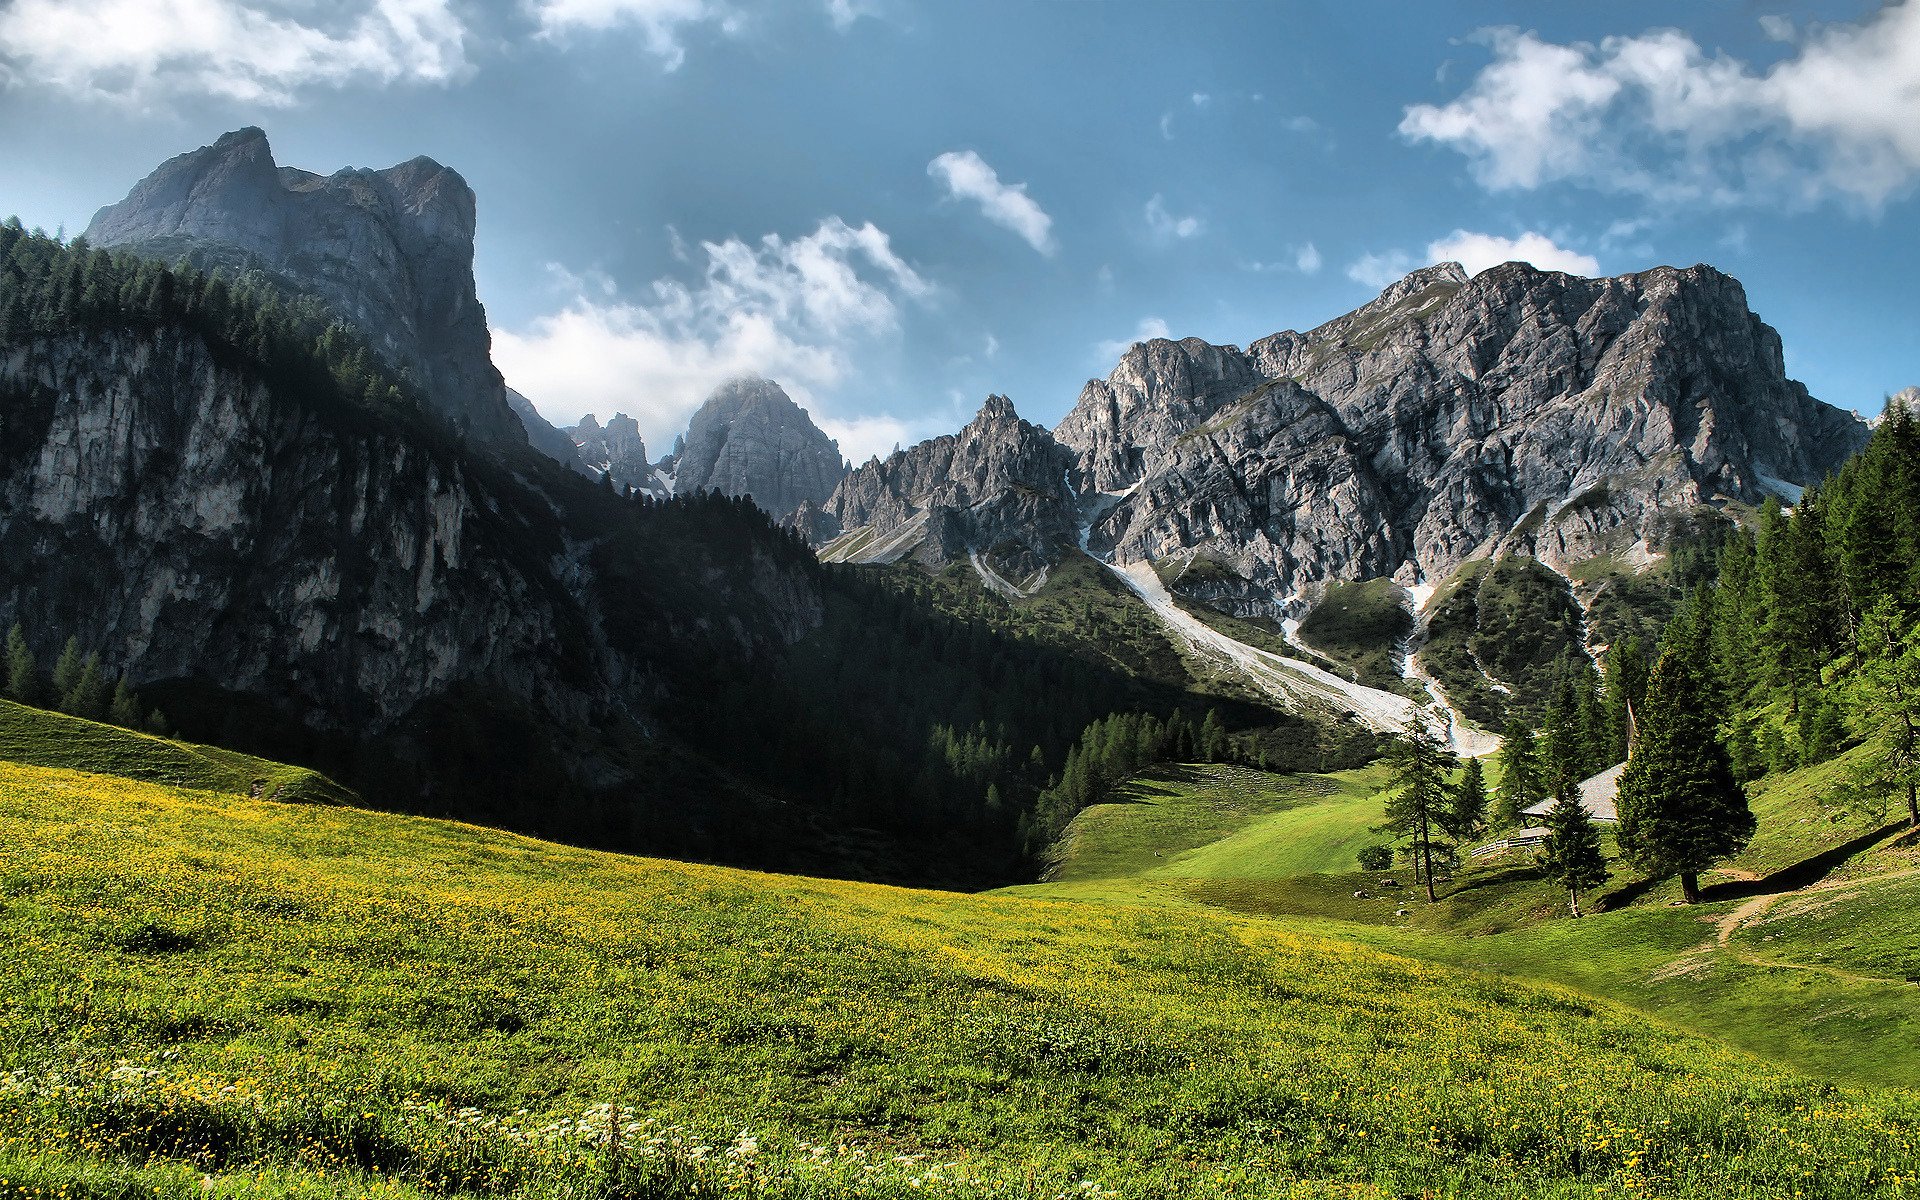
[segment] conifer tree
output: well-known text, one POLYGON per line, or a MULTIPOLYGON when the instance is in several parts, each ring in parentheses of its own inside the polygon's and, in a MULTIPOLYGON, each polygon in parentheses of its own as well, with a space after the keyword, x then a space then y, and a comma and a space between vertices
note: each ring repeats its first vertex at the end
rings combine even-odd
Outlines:
POLYGON ((1639 869, 1655 878, 1678 874, 1687 904, 1699 902, 1698 872, 1743 848, 1754 832, 1755 821, 1742 786, 1735 779, 1693 666, 1678 654, 1668 653, 1652 669, 1635 747, 1620 780, 1617 802, 1619 818, 1618 840, 1623 855, 1639 869))
POLYGON ((1910 827, 1920 828, 1920 625, 1904 620, 1893 597, 1884 595, 1865 615, 1857 639, 1860 662, 1849 692, 1865 723, 1877 733, 1867 768, 1870 783, 1905 794, 1910 827))
POLYGON ((40 683, 38 667, 21 627, 17 622, 9 632, 7 642, 7 695, 18 703, 32 704, 37 701, 40 691, 40 683))
POLYGON ((1488 800, 1481 761, 1477 758, 1467 758, 1461 777, 1453 786, 1442 827, 1444 832, 1455 841, 1462 842, 1476 838, 1487 826, 1488 800))
POLYGON ((71 711, 68 704, 80 681, 83 667, 83 656, 78 638, 74 636, 69 638, 55 664, 50 681, 54 705, 64 711, 71 711))
POLYGON ((110 723, 129 730, 137 730, 142 722, 138 700, 123 674, 116 682, 107 711, 107 718, 110 723))
POLYGON ((1568 890, 1570 911, 1575 919, 1581 916, 1579 901, 1581 892, 1597 886, 1609 877, 1602 851, 1599 831, 1581 800, 1577 787, 1564 786, 1558 790, 1544 821, 1549 834, 1538 860, 1548 877, 1568 890))
POLYGON ((63 702, 64 711, 94 721, 105 720, 109 692, 98 654, 88 654, 83 662, 78 680, 63 702))
POLYGON ((1509 721, 1498 760, 1501 771, 1501 779, 1494 808, 1493 821, 1496 827, 1506 828, 1520 823, 1522 812, 1542 798, 1541 768, 1533 732, 1523 721, 1516 717, 1509 721))
POLYGON ((1449 866, 1454 858, 1452 845, 1443 839, 1444 825, 1450 816, 1451 799, 1445 778, 1458 761, 1437 732, 1435 717, 1426 708, 1417 708, 1406 732, 1394 738, 1389 753, 1391 794, 1386 804, 1386 821, 1378 828, 1399 834, 1424 883, 1429 901, 1436 901, 1435 866, 1449 866))

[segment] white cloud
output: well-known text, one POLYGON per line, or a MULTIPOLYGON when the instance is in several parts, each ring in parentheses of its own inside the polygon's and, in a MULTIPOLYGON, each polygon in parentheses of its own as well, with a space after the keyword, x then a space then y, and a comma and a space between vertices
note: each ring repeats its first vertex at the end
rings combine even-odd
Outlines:
POLYGON ((1194 92, 1190 98, 1191 104, 1197 109, 1205 109, 1212 103, 1212 95, 1202 92, 1194 92))
POLYGON ((1173 113, 1169 111, 1162 114, 1159 121, 1159 128, 1162 138, 1169 141, 1174 140, 1172 128, 1173 113))
POLYGON ((1415 267, 1409 255, 1401 251, 1391 251, 1384 254, 1366 253, 1347 267, 1346 274, 1352 280, 1377 289, 1383 289, 1408 274, 1415 267))
POLYGON ((1764 34, 1771 40, 1786 43, 1793 43, 1797 38, 1797 32, 1792 18, 1782 15, 1762 15, 1758 20, 1764 34))
POLYGON ((1196 216, 1175 217, 1169 212, 1161 195, 1156 193, 1145 206, 1145 218, 1149 228, 1156 237, 1164 239, 1190 239, 1204 232, 1204 222, 1196 216))
POLYGON ((985 335, 984 354, 988 359, 996 357, 1000 348, 1000 344, 997 338, 990 332, 985 335))
POLYGON ((1450 234, 1431 243, 1427 248, 1428 263, 1457 261, 1472 275, 1508 261, 1527 262, 1540 269, 1591 277, 1600 274, 1597 258, 1560 247, 1544 235, 1530 231, 1513 238, 1457 229, 1450 234))
POLYGON ((639 29, 649 52, 661 59, 667 71, 677 70, 686 57, 681 38, 684 28, 697 24, 709 24, 726 34, 736 34, 745 26, 742 16, 718 0, 526 0, 526 8, 539 24, 539 37, 560 40, 579 32, 597 33, 630 26, 639 29))
POLYGON ((1323 265, 1322 255, 1311 241, 1295 250, 1295 268, 1303 274, 1311 275, 1317 273, 1323 265))
POLYGON ((994 170, 975 151, 947 151, 928 163, 928 175, 943 181, 950 198, 976 202, 987 219, 1015 232, 1043 255, 1052 255, 1057 247, 1051 233, 1052 219, 1026 192, 1026 184, 1003 184, 994 170))
POLYGON ((853 349, 898 331, 900 301, 930 299, 935 288, 893 252, 887 235, 870 223, 857 227, 829 217, 812 234, 790 241, 771 234, 752 245, 737 239, 699 245, 707 258, 702 278, 693 285, 671 277, 655 280, 643 301, 622 300, 607 283, 559 273, 571 294, 563 309, 534 320, 525 330, 494 330, 493 357, 510 383, 559 423, 571 424, 586 412, 625 411, 636 418, 647 441, 665 444, 682 429, 692 410, 722 381, 747 372, 775 378, 803 405, 849 376, 853 349))
POLYGON ((1142 319, 1131 336, 1123 339, 1103 341, 1095 346, 1095 357, 1102 361, 1116 360, 1135 344, 1145 341, 1170 337, 1170 329, 1164 320, 1155 316, 1149 316, 1142 319))
POLYGON ((904 448, 931 437, 954 431, 955 419, 951 414, 938 412, 906 419, 889 413, 842 419, 816 416, 816 424, 839 444, 843 456, 857 466, 874 457, 885 458, 896 446, 904 448))
POLYGON ((41 85, 80 95, 149 104, 177 95, 207 95, 267 106, 288 106, 303 87, 406 83, 444 84, 465 76, 467 31, 446 0, 383 0, 322 8, 332 19, 319 21, 311 4, 270 0, 16 0, 0 11, 0 85, 41 85))
POLYGON ((1821 25, 1799 36, 1792 54, 1764 70, 1723 54, 1709 54, 1681 30, 1665 30, 1589 43, 1556 44, 1510 28, 1482 31, 1495 56, 1456 99, 1444 105, 1410 105, 1398 129, 1405 138, 1450 146, 1467 156, 1479 181, 1491 190, 1529 189, 1560 181, 1674 202, 1811 204, 1837 197, 1875 210, 1920 178, 1920 0, 1898 0, 1861 22, 1821 25))

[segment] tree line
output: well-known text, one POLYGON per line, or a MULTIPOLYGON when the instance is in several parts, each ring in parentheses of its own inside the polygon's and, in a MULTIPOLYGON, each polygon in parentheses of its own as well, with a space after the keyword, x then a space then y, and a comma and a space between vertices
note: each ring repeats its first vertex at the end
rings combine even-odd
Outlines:
POLYGON ((17 703, 57 711, 89 720, 164 736, 167 730, 165 716, 156 708, 143 710, 141 699, 124 674, 109 674, 97 652, 84 652, 78 636, 70 637, 49 671, 43 672, 21 624, 13 624, 6 641, 5 679, 6 696, 17 703))

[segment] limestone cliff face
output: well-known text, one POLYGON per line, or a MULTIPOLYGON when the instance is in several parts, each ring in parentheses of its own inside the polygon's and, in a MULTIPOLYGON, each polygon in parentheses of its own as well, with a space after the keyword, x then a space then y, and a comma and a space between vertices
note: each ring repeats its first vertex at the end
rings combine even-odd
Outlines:
POLYGON ((755 377, 743 377, 721 385, 695 413, 673 464, 674 491, 683 494, 712 489, 727 495, 751 497, 761 509, 784 519, 805 504, 819 505, 827 499, 846 471, 837 443, 816 427, 810 418, 775 382, 755 377))
POLYGON ((695 546, 649 556, 634 546, 645 530, 644 513, 522 450, 512 465, 451 438, 291 402, 215 356, 195 335, 165 329, 78 332, 0 347, 0 595, 0 622, 24 621, 44 660, 70 630, 137 685, 189 681, 250 698, 309 727, 365 740, 405 731, 410 716, 459 692, 476 690, 524 710, 532 726, 562 736, 585 727, 647 729, 653 709, 673 691, 661 652, 737 662, 800 636, 820 619, 820 599, 808 577, 755 550, 724 560, 695 546), (699 595, 700 607, 689 611, 675 596, 699 595))
POLYGON ((505 393, 510 406, 520 421, 530 446, 565 466, 585 474, 590 474, 570 433, 554 426, 541 415, 531 401, 511 387, 505 393))
POLYGON ((1749 310, 1739 282, 1705 265, 1589 280, 1510 263, 1469 279, 1455 263, 1417 271, 1359 310, 1306 333, 1277 333, 1242 351, 1189 341, 1135 345, 1107 381, 1091 383, 1056 433, 1076 454, 1082 487, 1111 493, 1130 489, 1091 531, 1091 545, 1126 558, 1208 555, 1241 575, 1246 604, 1274 603, 1325 580, 1393 575, 1405 582, 1439 578, 1496 543, 1566 563, 1630 545, 1655 529, 1661 514, 1724 501, 1755 502, 1817 481, 1865 442, 1865 426, 1785 377, 1779 336, 1749 310))
POLYGON ((566 432, 580 459, 597 476, 606 476, 622 491, 628 487, 651 493, 658 490, 637 421, 623 413, 617 413, 603 427, 592 413, 566 432))
POLYGON ((85 233, 92 244, 174 261, 185 255, 203 268, 261 272, 293 294, 317 297, 358 330, 393 366, 411 373, 454 427, 479 442, 522 444, 527 438, 507 399, 503 380, 489 359, 490 339, 472 275, 475 195, 458 173, 423 156, 384 170, 345 169, 327 177, 276 164, 264 132, 248 127, 162 164, 120 202, 99 211, 85 233))
POLYGON ((1005 397, 990 397, 973 420, 956 434, 936 438, 856 469, 843 480, 809 528, 816 535, 842 535, 835 557, 864 561, 895 561, 910 554, 930 566, 986 555, 992 569, 1017 580, 1027 578, 1076 545, 1076 499, 1066 479, 1074 458, 1042 427, 1023 421, 1005 397))

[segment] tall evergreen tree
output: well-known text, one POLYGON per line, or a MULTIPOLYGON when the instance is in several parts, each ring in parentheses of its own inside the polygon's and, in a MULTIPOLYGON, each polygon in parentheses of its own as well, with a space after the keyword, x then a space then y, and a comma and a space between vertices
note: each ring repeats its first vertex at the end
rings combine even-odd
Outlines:
POLYGON ((1418 708, 1406 733, 1394 737, 1388 756, 1391 771, 1385 821, 1379 828, 1399 835, 1424 882, 1429 901, 1437 900, 1435 881, 1436 866, 1448 866, 1453 859, 1453 846, 1444 839, 1444 826, 1450 815, 1451 796, 1445 780, 1458 761, 1438 733, 1438 723, 1428 709, 1418 708))
POLYGON ((50 680, 53 702, 55 706, 68 711, 69 697, 73 695, 80 681, 84 664, 84 658, 77 635, 68 639, 54 666, 50 680))
POLYGON ((63 700, 63 709, 70 713, 90 720, 101 721, 107 717, 109 690, 98 654, 89 654, 83 661, 79 676, 73 688, 63 700))
POLYGON ((7 640, 7 696, 20 703, 33 704, 37 702, 40 692, 40 678, 37 664, 20 625, 16 623, 9 632, 7 640))
POLYGON ((1641 871, 1658 878, 1678 873, 1687 904, 1699 901, 1698 872, 1743 848, 1754 832, 1755 821, 1742 786, 1737 782, 1693 666, 1677 654, 1665 654, 1652 670, 1636 743, 1620 781, 1617 803, 1619 818, 1618 839, 1623 855, 1641 871))
POLYGON ((107 718, 110 723, 129 730, 139 730, 142 720, 138 698, 123 675, 116 682, 107 711, 107 718))
POLYGON ((1599 830, 1581 800, 1577 787, 1566 786, 1559 789, 1545 819, 1548 836, 1538 859, 1548 877, 1568 890, 1570 911, 1575 919, 1581 916, 1579 901, 1581 892, 1596 887, 1609 877, 1601 847, 1599 830))
POLYGON ((1487 828, 1488 800, 1481 759, 1469 757, 1465 762, 1461 777, 1453 786, 1442 827, 1444 832, 1457 842, 1465 842, 1478 836, 1487 828))
POLYGON ((1637 636, 1629 634, 1607 650, 1606 662, 1605 697, 1607 713, 1608 756, 1607 765, 1625 760, 1631 739, 1633 715, 1644 698, 1648 668, 1644 646, 1637 636))
POLYGON ((1892 596, 1882 596, 1862 621, 1857 640, 1860 662, 1848 692, 1864 721, 1877 735, 1871 749, 1868 770, 1870 784, 1904 793, 1910 826, 1920 829, 1920 623, 1906 622, 1892 596))
POLYGON ((1541 770, 1533 731, 1520 719, 1516 717, 1509 721, 1498 757, 1501 775, 1494 808, 1493 823, 1501 829, 1520 824, 1522 812, 1540 800, 1544 794, 1541 778, 1541 770))

